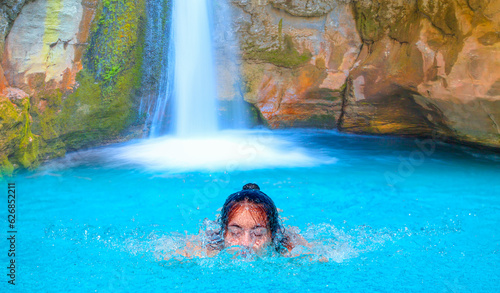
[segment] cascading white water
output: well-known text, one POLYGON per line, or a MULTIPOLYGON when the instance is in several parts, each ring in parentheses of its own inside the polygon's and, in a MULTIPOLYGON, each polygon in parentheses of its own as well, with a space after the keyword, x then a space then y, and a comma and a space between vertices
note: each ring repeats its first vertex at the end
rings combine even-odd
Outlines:
POLYGON ((168 67, 168 62, 171 58, 170 41, 170 28, 168 18, 170 14, 170 10, 165 1, 159 0, 147 0, 146 9, 146 30, 144 46, 143 71, 142 81, 144 90, 140 105, 139 112, 141 115, 145 115, 146 121, 144 131, 152 138, 160 136, 168 132, 168 119, 164 119, 168 114, 168 103, 170 100, 172 84, 168 80, 173 74, 168 67))
POLYGON ((173 0, 147 0, 147 23, 143 75, 144 91, 139 111, 146 118, 144 130, 148 133, 149 138, 155 138, 168 134, 186 137, 210 134, 217 130, 236 129, 247 129, 250 124, 248 112, 249 108, 245 107, 239 71, 239 45, 236 32, 230 29, 233 25, 234 6, 231 0, 212 1, 192 0, 179 1, 173 0))
POLYGON ((217 100, 215 70, 214 64, 212 42, 210 30, 212 26, 210 14, 210 0, 173 0, 171 43, 173 47, 174 59, 170 66, 174 66, 173 90, 175 109, 174 113, 175 133, 180 136, 189 136, 206 135, 216 132, 218 128, 217 115, 217 100))
MULTIPOLYGON (((212 0, 172 0, 170 35, 167 53, 163 51, 162 68, 157 99, 147 99, 144 103, 144 107, 153 111, 148 111, 150 126, 150 139, 132 143, 112 150, 104 155, 118 164, 123 163, 139 164, 155 170, 182 171, 246 170, 262 168, 310 166, 325 163, 333 163, 337 160, 333 158, 318 158, 309 154, 303 149, 269 131, 247 129, 242 97, 233 100, 230 123, 225 124, 218 121, 218 100, 214 45, 217 44, 217 66, 231 66, 228 71, 233 75, 231 80, 218 80, 233 86, 234 93, 240 91, 237 63, 237 37, 221 30, 231 24, 231 0, 219 0, 227 2, 217 2, 217 26, 212 21, 212 0)), ((163 27, 162 22, 156 22, 151 19, 148 41, 153 42, 163 27)), ((158 3, 159 0, 151 0, 149 10, 151 17, 159 17, 154 9, 169 2, 158 3)), ((156 58, 149 58, 147 64, 156 64, 156 58)), ((156 49, 158 44, 148 44, 152 51, 156 49)))

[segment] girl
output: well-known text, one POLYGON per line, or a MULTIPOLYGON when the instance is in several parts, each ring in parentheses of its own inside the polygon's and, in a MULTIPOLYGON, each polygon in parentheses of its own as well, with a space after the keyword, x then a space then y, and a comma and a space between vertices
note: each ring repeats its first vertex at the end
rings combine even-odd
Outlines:
MULTIPOLYGON (((283 255, 287 255, 297 245, 310 246, 300 235, 287 232, 281 224, 277 208, 271 198, 261 191, 257 184, 250 183, 245 185, 241 191, 231 194, 226 200, 222 208, 220 216, 216 222, 212 222, 207 219, 204 222, 206 229, 206 241, 202 247, 206 247, 206 251, 207 255, 211 256, 228 247, 239 246, 241 254, 246 254, 250 252, 259 253, 269 248, 283 255)), ((190 258, 193 254, 199 256, 202 249, 199 246, 188 243, 186 250, 177 252, 190 258), (192 253, 187 252, 188 248, 192 253)))

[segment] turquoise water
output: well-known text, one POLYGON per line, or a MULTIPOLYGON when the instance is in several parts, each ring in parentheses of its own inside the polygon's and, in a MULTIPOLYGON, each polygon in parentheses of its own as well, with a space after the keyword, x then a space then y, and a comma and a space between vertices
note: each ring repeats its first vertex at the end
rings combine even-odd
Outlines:
MULTIPOLYGON (((13 179, 17 190, 17 292, 212 292, 309 292, 495 292, 500 282, 499 257, 500 239, 500 160, 498 155, 441 144, 422 152, 413 139, 353 136, 318 130, 274 131, 274 136, 290 143, 281 153, 299 151, 309 159, 297 159, 297 167, 287 166, 258 169, 259 161, 240 170, 229 171, 223 168, 215 171, 170 169, 163 165, 152 169, 136 162, 121 163, 110 157, 129 145, 111 146, 70 155, 65 159, 53 162, 36 172, 20 174, 13 179), (224 253, 212 258, 185 259, 174 252, 189 240, 196 241, 203 218, 214 219, 226 197, 249 182, 255 182, 274 200, 281 212, 285 226, 295 227, 314 247, 295 252, 296 257, 259 257, 241 258, 224 253)), ((6 210, 2 209, 2 227, 7 227, 6 210)), ((0 291, 11 288, 2 280, 0 291)), ((6 253, 2 253, 2 263, 7 264, 6 253)))

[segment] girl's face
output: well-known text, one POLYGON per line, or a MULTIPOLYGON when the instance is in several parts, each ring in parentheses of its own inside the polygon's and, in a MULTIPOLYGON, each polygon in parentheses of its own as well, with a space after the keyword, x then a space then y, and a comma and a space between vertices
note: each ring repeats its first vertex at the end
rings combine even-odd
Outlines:
POLYGON ((267 226, 267 217, 263 209, 253 204, 245 203, 238 206, 231 213, 229 219, 227 228, 224 235, 224 243, 225 247, 234 246, 236 245, 245 247, 257 251, 269 244, 271 241, 271 233, 267 226))

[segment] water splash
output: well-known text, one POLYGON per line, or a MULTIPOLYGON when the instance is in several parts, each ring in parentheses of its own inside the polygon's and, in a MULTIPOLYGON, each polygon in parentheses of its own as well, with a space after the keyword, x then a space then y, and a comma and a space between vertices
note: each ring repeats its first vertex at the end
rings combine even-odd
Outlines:
MULTIPOLYGON (((160 226, 138 227, 132 229, 125 227, 110 226, 83 225, 69 226, 62 223, 45 227, 45 240, 50 241, 70 241, 81 246, 101 246, 158 261, 183 260, 190 259, 203 265, 209 266, 218 265, 231 265, 250 261, 281 262, 279 255, 273 250, 258 254, 240 247, 229 247, 214 255, 207 255, 205 246, 207 239, 206 227, 201 224, 198 234, 185 234, 163 231, 160 226)), ((385 229, 378 230, 363 226, 348 230, 340 229, 330 224, 324 223, 310 226, 300 234, 309 242, 310 246, 297 246, 288 254, 284 261, 293 259, 297 262, 327 262, 341 263, 372 251, 380 250, 384 245, 405 237, 422 234, 422 232, 416 233, 407 229, 396 231, 385 229)), ((298 227, 286 227, 290 231, 298 231, 298 227)))

